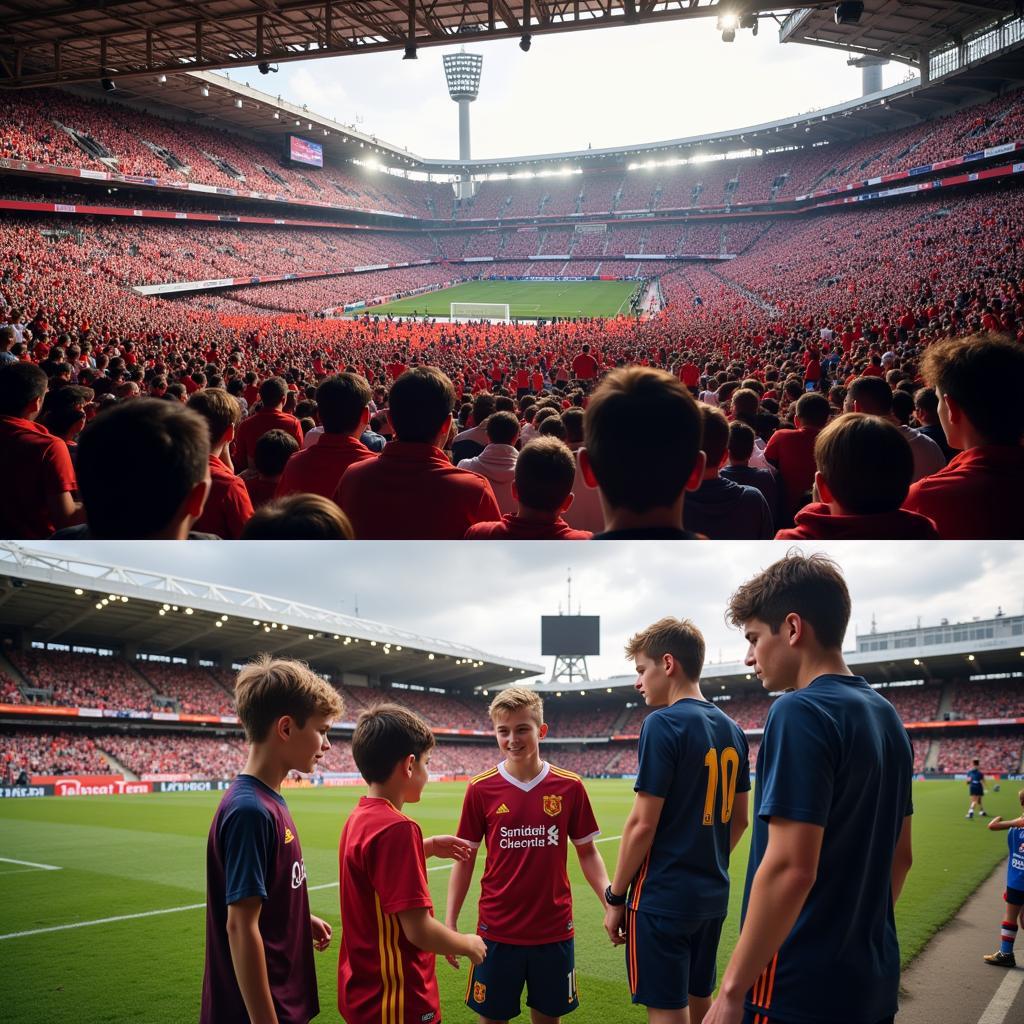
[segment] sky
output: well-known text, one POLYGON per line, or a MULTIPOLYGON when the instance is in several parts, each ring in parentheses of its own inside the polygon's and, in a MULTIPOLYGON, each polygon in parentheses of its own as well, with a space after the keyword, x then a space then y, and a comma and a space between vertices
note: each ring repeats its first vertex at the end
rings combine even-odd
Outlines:
MULTIPOLYGON (((634 633, 666 615, 691 618, 705 634, 708 662, 741 660, 745 646, 738 631, 725 624, 724 610, 734 588, 785 553, 787 545, 769 542, 724 542, 688 544, 508 542, 360 543, 201 543, 145 542, 110 544, 65 541, 30 546, 53 555, 78 557, 247 589, 352 615, 357 594, 360 616, 432 637, 469 644, 490 654, 544 665, 549 676, 552 660, 540 658, 540 616, 567 610, 567 571, 573 573, 573 612, 601 615, 601 656, 587 660, 592 680, 632 672, 622 653, 623 644, 634 633)), ((881 632, 924 624, 992 617, 1000 606, 1007 615, 1024 612, 1024 543, 947 541, 910 543, 851 542, 800 546, 803 551, 826 550, 844 569, 855 610, 845 646, 853 648, 856 631, 869 632, 873 615, 881 632)))
MULTIPOLYGON (((697 20, 536 35, 529 53, 520 51, 517 38, 471 44, 466 50, 484 55, 480 94, 471 107, 473 158, 487 158, 628 145, 752 125, 832 105, 861 95, 861 71, 846 66, 847 54, 815 46, 778 42, 778 30, 770 20, 762 23, 757 37, 740 30, 733 44, 723 44, 712 17, 697 20)), ((277 73, 261 76, 254 67, 232 71, 231 78, 338 120, 430 159, 458 157, 457 107, 447 96, 441 54, 458 50, 455 46, 420 48, 418 60, 403 61, 401 51, 285 63, 277 73)), ((908 67, 892 63, 882 70, 886 88, 907 78, 908 67)))

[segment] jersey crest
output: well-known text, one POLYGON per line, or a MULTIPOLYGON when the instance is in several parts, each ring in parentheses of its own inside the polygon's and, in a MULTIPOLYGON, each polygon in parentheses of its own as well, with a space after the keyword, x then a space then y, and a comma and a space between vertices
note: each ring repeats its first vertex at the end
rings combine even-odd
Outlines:
POLYGON ((478 1004, 484 1003, 486 999, 486 984, 476 981, 473 983, 473 1001, 478 1004))
POLYGON ((543 809, 545 814, 552 817, 558 816, 562 811, 562 795, 549 794, 543 796, 543 809))

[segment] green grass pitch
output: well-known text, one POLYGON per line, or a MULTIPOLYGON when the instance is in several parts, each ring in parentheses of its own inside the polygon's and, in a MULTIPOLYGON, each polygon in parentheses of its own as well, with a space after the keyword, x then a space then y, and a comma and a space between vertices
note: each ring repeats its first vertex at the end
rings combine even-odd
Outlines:
MULTIPOLYGON (((50 798, 0 801, 0 857, 62 867, 55 872, 0 861, 0 988, 5 993, 4 1018, 9 1024, 46 1024, 61 1021, 173 1024, 196 1019, 202 982, 205 915, 199 908, 19 937, 10 933, 202 904, 205 892, 205 845, 210 819, 221 794, 170 794, 133 797, 50 798)), ((988 833, 983 820, 965 821, 966 786, 952 782, 915 783, 914 866, 896 913, 904 961, 911 959, 1006 854, 1005 833, 988 833)), ((331 921, 336 931, 331 950, 316 957, 322 1021, 336 1021, 337 879, 337 842, 345 815, 362 791, 355 788, 286 791, 303 847, 313 912, 331 921)), ((626 1024, 645 1020, 643 1011, 629 1004, 621 949, 612 948, 601 928, 602 913, 569 852, 576 905, 577 963, 582 1004, 573 1024, 626 1024)), ((610 869, 614 862, 622 825, 632 800, 631 785, 623 781, 589 781, 587 785, 605 838, 599 847, 610 869)), ((429 834, 455 831, 464 786, 460 784, 431 784, 420 804, 406 807, 429 834)), ((444 1019, 451 1024, 470 1024, 477 1019, 463 1005, 467 968, 456 972, 440 957, 437 963, 444 1019)), ((734 855, 732 901, 720 951, 720 967, 735 943, 748 844, 745 838, 734 855)), ((439 917, 443 914, 448 874, 446 861, 429 861, 431 885, 439 917)), ((1014 814, 1016 785, 1011 784, 985 798, 989 813, 1014 814)), ((475 926, 475 898, 483 854, 459 925, 465 930, 475 926)), ((996 941, 1000 907, 992 906, 992 940, 996 941)))
POLYGON ((628 311, 630 297, 637 286, 636 282, 611 281, 543 282, 515 281, 475 281, 356 311, 356 316, 366 312, 376 315, 449 317, 451 302, 490 303, 508 303, 512 319, 529 319, 561 317, 584 317, 609 318, 628 311))

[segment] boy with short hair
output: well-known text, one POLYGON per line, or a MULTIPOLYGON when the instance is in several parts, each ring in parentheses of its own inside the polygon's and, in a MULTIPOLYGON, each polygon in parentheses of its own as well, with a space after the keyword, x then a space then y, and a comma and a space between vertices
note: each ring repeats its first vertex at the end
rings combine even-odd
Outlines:
POLYGON ((971 768, 967 773, 967 783, 970 798, 969 809, 965 817, 973 820, 975 806, 977 806, 980 816, 987 816, 982 803, 985 791, 984 786, 984 775, 980 768, 980 759, 973 759, 971 768))
POLYGON ((304 1024, 320 1013, 312 949, 326 950, 332 935, 330 924, 310 914, 305 869, 296 827, 279 789, 289 771, 311 772, 330 747, 328 729, 344 710, 340 694, 304 664, 263 655, 240 671, 235 686, 236 709, 250 746, 246 764, 222 798, 211 825, 207 850, 207 899, 206 956, 200 1024, 304 1024))
MULTIPOLYGON (((1001 926, 1001 940, 999 951, 984 956, 983 960, 990 965, 1014 968, 1016 964, 1013 948, 1018 929, 1018 924, 1024 912, 1024 813, 1016 819, 1005 821, 999 816, 994 817, 987 827, 993 831, 1008 830, 1009 859, 1007 866, 1007 880, 1004 898, 1006 909, 1001 926)), ((1024 808, 1024 788, 1017 793, 1020 803, 1024 808)))
POLYGON ((728 616, 750 643, 746 661, 769 692, 782 694, 771 702, 757 759, 753 828, 740 936, 705 1024, 794 1024, 808 1021, 841 1020, 846 1024, 890 1024, 897 1010, 900 960, 893 910, 911 864, 911 786, 913 758, 909 737, 894 707, 847 667, 841 648, 851 612, 850 596, 838 566, 823 555, 793 552, 741 586, 730 600, 728 616))
POLYGON ((498 694, 489 705, 497 741, 505 761, 472 779, 467 789, 457 834, 474 848, 469 860, 455 864, 449 884, 446 921, 455 928, 472 876, 476 850, 486 837, 487 855, 481 886, 478 929, 487 946, 487 960, 470 971, 465 1004, 480 1016, 482 1024, 499 1024, 519 1015, 521 994, 525 985, 533 1024, 553 1024, 578 1006, 574 958, 572 896, 566 869, 567 839, 575 845, 583 874, 605 908, 604 896, 608 883, 607 871, 593 840, 600 833, 581 777, 542 761, 539 746, 547 732, 541 698, 529 688, 512 686, 498 694))
POLYGON ((729 898, 728 857, 746 828, 750 779, 747 741, 740 727, 702 695, 699 681, 705 655, 704 637, 691 621, 665 617, 631 638, 624 652, 637 666, 636 688, 652 711, 641 727, 635 801, 624 826, 616 870, 606 898, 605 928, 614 945, 625 944, 629 985, 633 1003, 646 1006, 649 1024, 700 1024, 708 1010, 715 985, 717 948, 729 898))
POLYGON ((441 1018, 434 954, 465 955, 478 965, 486 955, 483 941, 476 935, 462 935, 435 920, 427 879, 425 857, 434 855, 464 860, 472 855, 468 844, 452 836, 437 836, 424 840, 419 825, 401 812, 404 804, 418 802, 428 779, 429 756, 435 741, 429 727, 415 714, 395 704, 384 703, 360 714, 352 740, 352 756, 369 788, 345 823, 339 847, 342 938, 338 970, 338 1007, 347 1024, 438 1024, 441 1018))

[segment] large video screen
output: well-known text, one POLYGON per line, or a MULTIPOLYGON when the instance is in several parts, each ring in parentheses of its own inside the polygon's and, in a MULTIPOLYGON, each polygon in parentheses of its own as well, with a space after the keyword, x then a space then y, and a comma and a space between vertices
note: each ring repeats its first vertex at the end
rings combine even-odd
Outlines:
POLYGON ((323 167, 323 147, 319 144, 297 136, 291 135, 289 141, 288 156, 291 161, 317 167, 323 167))
POLYGON ((567 615, 569 616, 542 616, 541 625, 541 656, 584 656, 600 654, 599 624, 600 616, 567 615))

